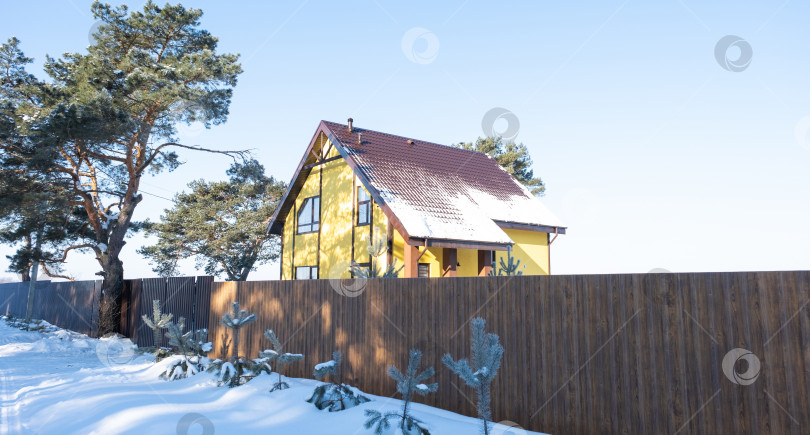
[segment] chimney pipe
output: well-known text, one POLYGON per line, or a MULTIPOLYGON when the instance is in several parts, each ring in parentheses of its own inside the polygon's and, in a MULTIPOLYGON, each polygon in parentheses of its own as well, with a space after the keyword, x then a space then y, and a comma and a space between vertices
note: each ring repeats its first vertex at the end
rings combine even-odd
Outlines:
POLYGON ((353 121, 353 119, 352 118, 348 118, 348 131, 351 133, 353 130, 353 125, 352 127, 353 121))

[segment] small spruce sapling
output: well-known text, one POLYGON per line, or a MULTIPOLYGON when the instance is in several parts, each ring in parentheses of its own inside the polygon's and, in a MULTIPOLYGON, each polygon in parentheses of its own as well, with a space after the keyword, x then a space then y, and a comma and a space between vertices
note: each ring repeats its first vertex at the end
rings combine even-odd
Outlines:
POLYGON ((477 396, 478 417, 482 420, 482 434, 488 435, 491 418, 490 384, 498 371, 504 351, 499 342, 499 338, 496 334, 484 332, 485 322, 483 318, 474 318, 471 323, 472 338, 471 343, 471 362, 466 359, 455 362, 449 353, 443 356, 442 361, 447 367, 462 378, 467 385, 475 389, 477 396))
POLYGON ((213 349, 212 343, 208 341, 208 333, 207 329, 202 329, 182 333, 185 319, 180 317, 178 323, 169 323, 168 330, 169 344, 174 347, 175 351, 179 354, 179 358, 172 363, 160 377, 167 380, 174 380, 188 377, 207 369, 210 361, 205 355, 213 349))
POLYGON ((294 362, 303 360, 303 354, 282 353, 283 347, 273 330, 269 329, 265 331, 264 335, 271 343, 274 349, 270 349, 260 352, 260 357, 267 358, 268 362, 275 362, 278 374, 278 382, 275 383, 270 390, 270 392, 283 389, 289 388, 289 384, 282 381, 281 372, 284 367, 285 366, 294 362))
MULTIPOLYGON (((520 264, 520 260, 512 256, 511 250, 509 250, 506 257, 508 262, 504 263, 504 257, 500 257, 500 267, 496 266, 490 270, 490 276, 519 276, 523 274, 523 272, 518 270, 520 264)), ((525 264, 523 267, 526 268, 525 264)))
POLYGON ((158 360, 163 357, 168 356, 168 352, 164 350, 161 346, 163 338, 162 330, 168 328, 168 327, 173 316, 172 314, 163 314, 160 307, 160 300, 157 299, 153 301, 153 318, 149 319, 146 315, 142 315, 142 319, 147 326, 153 330, 155 347, 155 352, 154 354, 158 360))
POLYGON ((262 358, 250 360, 242 358, 239 354, 239 334, 241 329, 257 320, 255 314, 248 314, 246 310, 240 310, 238 302, 232 302, 232 312, 224 314, 220 324, 232 330, 234 354, 229 362, 224 362, 220 360, 216 360, 212 362, 208 370, 217 372, 219 379, 220 385, 226 384, 230 387, 238 386, 263 372, 271 373, 267 358, 262 358))
POLYGON ((368 419, 363 426, 367 429, 375 426, 375 434, 380 435, 391 427, 388 419, 400 419, 399 426, 403 434, 431 435, 422 421, 412 416, 408 412, 414 393, 424 396, 438 390, 438 384, 425 384, 424 382, 435 374, 432 366, 418 374, 422 354, 419 350, 411 349, 407 371, 404 375, 394 366, 389 367, 387 374, 397 382, 397 390, 401 395, 404 402, 401 414, 394 412, 388 412, 384 414, 376 410, 367 409, 365 413, 368 419))
POLYGON ((341 382, 341 374, 342 354, 338 351, 334 351, 332 360, 322 363, 316 365, 313 373, 316 379, 323 381, 328 376, 331 382, 320 385, 316 387, 312 396, 306 401, 314 404, 319 410, 328 409, 329 413, 347 409, 369 401, 371 400, 360 394, 357 390, 347 386, 341 382))

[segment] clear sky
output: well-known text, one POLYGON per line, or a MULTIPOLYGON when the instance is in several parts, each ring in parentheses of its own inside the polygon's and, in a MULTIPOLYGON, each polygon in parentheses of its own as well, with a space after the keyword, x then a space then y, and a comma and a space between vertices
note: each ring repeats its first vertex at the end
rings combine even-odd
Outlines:
MULTIPOLYGON (((570 227, 552 246, 552 274, 646 272, 657 267, 673 271, 810 270, 810 55, 810 2, 796 0, 703 2, 694 0, 558 2, 540 1, 477 1, 409 2, 378 0, 341 2, 297 1, 282 2, 187 1, 183 4, 205 10, 201 25, 220 38, 220 50, 241 53, 244 72, 236 86, 228 123, 208 130, 184 126, 181 137, 185 142, 226 149, 252 148, 269 173, 288 182, 321 118, 343 123, 351 115, 357 126, 445 144, 471 140, 483 135, 482 120, 489 110, 500 107, 510 111, 520 123, 515 140, 529 146, 536 172, 547 184, 547 195, 541 200, 570 227)), ((31 71, 40 75, 44 56, 84 50, 93 21, 87 0, 0 2, 0 38, 18 36, 27 55, 36 59, 31 71)), ((224 178, 229 161, 220 157, 184 152, 185 165, 174 172, 143 179, 142 188, 149 193, 137 209, 136 219, 157 218, 171 202, 152 195, 170 198, 195 178, 224 178)), ((134 236, 123 251, 126 277, 155 276, 147 263, 134 252, 145 240, 134 236)), ((98 268, 91 255, 73 257, 67 268, 76 278, 91 279, 98 268)), ((268 264, 251 275, 252 280, 278 277, 278 264, 268 264)), ((515 124, 502 117, 493 125, 496 131, 514 130, 515 124)), ((142 1, 131 1, 130 8, 141 8, 142 1)), ((195 274, 191 262, 182 272, 195 274)))

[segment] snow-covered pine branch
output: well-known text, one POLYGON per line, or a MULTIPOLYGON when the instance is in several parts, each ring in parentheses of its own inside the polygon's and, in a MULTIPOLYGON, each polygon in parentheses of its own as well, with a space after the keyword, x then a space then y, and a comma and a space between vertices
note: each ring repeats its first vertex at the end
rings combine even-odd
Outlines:
POLYGON ((272 387, 270 392, 280 389, 290 388, 287 383, 282 381, 281 372, 284 366, 294 362, 303 360, 303 355, 301 354, 284 353, 283 348, 274 331, 270 329, 265 331, 264 335, 271 343, 274 349, 270 349, 260 352, 260 356, 268 359, 269 363, 275 361, 278 375, 278 381, 272 387))
POLYGON ((313 373, 316 379, 323 381, 329 375, 331 383, 322 384, 315 388, 313 395, 306 401, 313 404, 320 410, 327 409, 331 412, 341 411, 371 400, 364 396, 355 388, 347 386, 340 381, 341 375, 342 354, 336 350, 332 354, 333 359, 316 365, 313 373))

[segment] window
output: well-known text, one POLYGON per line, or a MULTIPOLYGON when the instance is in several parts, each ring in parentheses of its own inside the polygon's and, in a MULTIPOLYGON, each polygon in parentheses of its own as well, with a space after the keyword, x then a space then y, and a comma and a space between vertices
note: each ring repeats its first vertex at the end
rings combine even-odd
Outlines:
POLYGON ((320 200, 319 196, 305 198, 298 213, 298 234, 303 234, 319 231, 320 206, 320 200))
POLYGON ((299 280, 314 279, 318 279, 318 266, 300 266, 296 268, 296 274, 295 279, 299 280))
POLYGON ((430 276, 430 264, 428 263, 419 263, 418 266, 418 277, 421 278, 429 278, 430 276))
POLYGON ((494 251, 490 251, 491 255, 491 267, 494 269, 496 269, 498 265, 497 260, 497 251, 493 250, 494 251))
POLYGON ((371 216, 371 201, 369 196, 365 189, 361 186, 357 186, 357 226, 367 225, 370 224, 371 216))

